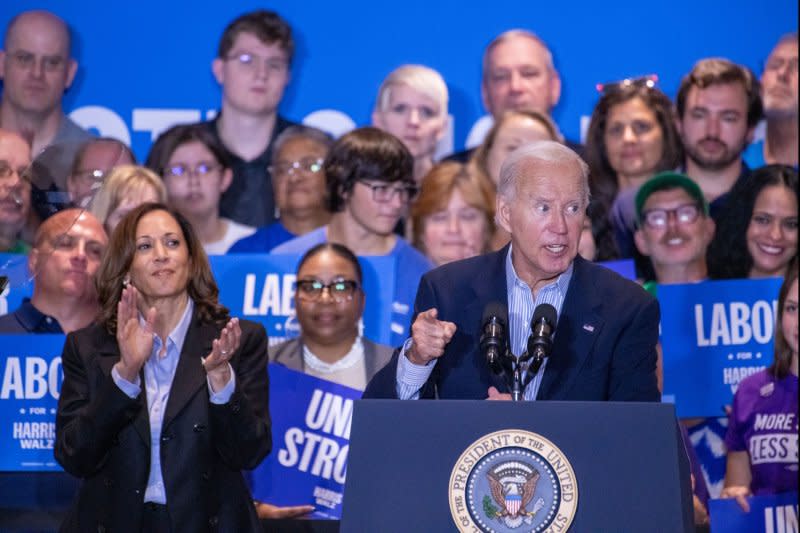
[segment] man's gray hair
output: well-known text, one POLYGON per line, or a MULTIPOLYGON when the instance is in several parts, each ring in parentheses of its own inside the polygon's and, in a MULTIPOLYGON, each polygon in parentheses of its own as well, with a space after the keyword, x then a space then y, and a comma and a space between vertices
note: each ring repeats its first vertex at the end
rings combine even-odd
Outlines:
POLYGON ((518 38, 526 38, 533 41, 539 45, 544 49, 547 66, 551 72, 556 72, 552 53, 549 47, 545 41, 533 32, 523 29, 512 29, 504 32, 499 35, 488 44, 484 51, 482 63, 482 73, 483 83, 485 83, 488 76, 489 60, 489 56, 491 52, 497 45, 510 40, 518 38))
POLYGON ((558 163, 573 163, 580 169, 582 185, 585 192, 585 200, 587 207, 590 199, 590 193, 588 180, 589 176, 589 167, 578 154, 561 143, 549 140, 542 140, 520 146, 507 156, 501 167, 498 186, 498 194, 508 201, 512 200, 516 194, 516 182, 526 166, 533 162, 558 163))

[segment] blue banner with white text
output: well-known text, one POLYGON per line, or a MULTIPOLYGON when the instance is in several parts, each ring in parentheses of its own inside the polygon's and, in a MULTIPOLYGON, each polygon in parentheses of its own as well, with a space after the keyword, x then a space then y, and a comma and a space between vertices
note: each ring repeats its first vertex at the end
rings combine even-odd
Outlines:
POLYGON ((782 281, 779 277, 771 279, 711 281, 692 284, 658 285, 658 297, 661 308, 661 341, 663 352, 664 400, 674 402, 678 417, 710 417, 724 415, 724 406, 730 405, 738 384, 746 377, 767 367, 773 360, 773 344, 778 291, 782 281))
POLYGON ((0 389, 0 471, 61 471, 53 456, 55 437, 55 417, 63 376, 61 357, 65 337, 61 335, 24 335, 3 335, 0 347, 0 366, 2 379, 0 389))
MULTIPOLYGON (((219 302, 228 307, 232 315, 262 323, 267 331, 271 345, 299 336, 299 325, 296 319, 293 297, 296 267, 301 257, 294 255, 243 254, 209 256, 213 273, 220 290, 219 302)), ((395 280, 395 258, 370 256, 359 258, 363 273, 363 288, 366 298, 363 316, 363 336, 377 343, 389 344, 391 335, 390 326, 391 309, 395 280)))
POLYGON ((349 446, 353 401, 361 398, 362 392, 292 370, 277 364, 270 364, 270 412, 272 420, 273 452, 250 474, 254 499, 280 506, 313 505, 315 510, 310 517, 322 519, 340 519, 349 446))
POLYGON ((798 529, 798 492, 755 496, 747 498, 750 508, 749 512, 743 511, 735 499, 713 499, 709 501, 709 508, 711 528, 712 533, 796 533, 798 529))

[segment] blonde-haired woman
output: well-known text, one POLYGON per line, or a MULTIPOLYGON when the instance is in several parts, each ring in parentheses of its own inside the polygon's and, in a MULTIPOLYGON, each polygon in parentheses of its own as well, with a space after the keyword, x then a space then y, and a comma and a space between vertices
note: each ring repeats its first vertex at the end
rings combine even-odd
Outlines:
POLYGON ((104 225, 109 235, 111 234, 118 223, 126 214, 139 205, 150 202, 159 203, 165 203, 167 199, 166 190, 162 181, 155 173, 145 167, 136 165, 120 165, 111 171, 91 202, 90 210, 104 225))
POLYGON ((372 119, 373 125, 393 135, 402 141, 414 157, 414 177, 418 185, 433 166, 437 144, 444 134, 447 119, 448 93, 447 87, 442 77, 437 71, 423 65, 402 65, 390 73, 380 86, 372 119))

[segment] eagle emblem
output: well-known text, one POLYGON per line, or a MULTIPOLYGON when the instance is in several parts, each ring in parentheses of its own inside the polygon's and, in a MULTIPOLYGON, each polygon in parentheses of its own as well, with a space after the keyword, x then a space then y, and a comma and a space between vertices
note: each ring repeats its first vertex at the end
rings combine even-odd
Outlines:
POLYGON ((529 507, 535 493, 537 483, 540 477, 540 472, 527 463, 516 461, 510 461, 499 464, 486 473, 492 497, 499 508, 490 505, 490 517, 501 521, 509 528, 519 527, 523 523, 530 524, 533 518, 546 502, 540 496, 530 509, 529 507))

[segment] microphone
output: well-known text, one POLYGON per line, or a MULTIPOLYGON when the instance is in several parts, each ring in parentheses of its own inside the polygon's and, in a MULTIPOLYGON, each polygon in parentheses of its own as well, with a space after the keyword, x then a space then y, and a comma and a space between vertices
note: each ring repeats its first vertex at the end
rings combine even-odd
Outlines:
POLYGON ((535 309, 531 324, 531 334, 528 339, 527 344, 527 352, 528 358, 532 358, 533 373, 537 372, 545 357, 549 356, 552 348, 552 336, 554 332, 557 321, 557 313, 554 307, 549 304, 541 304, 535 309))
POLYGON ((508 314, 505 305, 498 302, 490 302, 484 309, 482 320, 482 324, 480 342, 480 348, 492 370, 498 373, 502 368, 502 360, 506 352, 506 329, 508 321, 508 314))

